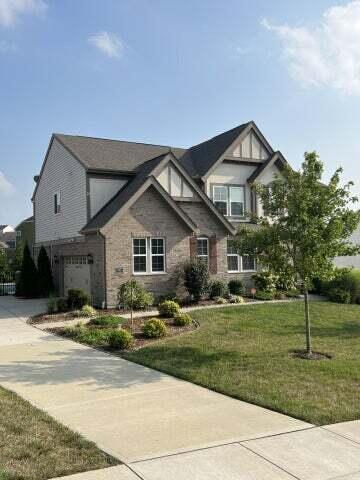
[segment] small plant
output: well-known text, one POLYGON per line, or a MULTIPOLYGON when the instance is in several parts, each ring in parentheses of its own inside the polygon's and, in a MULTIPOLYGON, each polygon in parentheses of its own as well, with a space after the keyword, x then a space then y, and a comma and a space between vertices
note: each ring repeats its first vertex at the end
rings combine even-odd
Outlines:
POLYGON ((351 303, 351 295, 349 291, 341 289, 342 288, 333 288, 333 289, 329 291, 328 296, 329 300, 336 303, 347 304, 351 303))
POLYGON ((216 299, 216 303, 219 304, 226 304, 228 303, 226 299, 222 297, 220 297, 216 299))
POLYGON ((161 320, 156 318, 153 318, 145 322, 142 329, 144 336, 148 338, 160 338, 165 336, 167 331, 165 323, 161 320))
POLYGON ((169 300, 173 301, 177 303, 180 303, 180 301, 176 293, 177 292, 169 292, 158 296, 157 300, 157 304, 163 303, 165 301, 169 300))
POLYGON ((213 299, 217 297, 225 297, 228 293, 228 287, 225 282, 224 282, 220 280, 213 280, 209 282, 209 288, 208 286, 209 296, 212 300, 213 299))
POLYGON ((256 295, 255 293, 255 298, 259 300, 273 300, 275 295, 275 292, 271 291, 257 290, 256 295))
POLYGON ((57 312, 62 313, 67 312, 68 310, 68 303, 66 298, 58 298, 57 301, 57 312))
POLYGON ((274 292, 275 292, 276 288, 277 276, 273 274, 269 271, 264 271, 253 275, 252 277, 254 281, 255 286, 259 291, 274 292))
POLYGON ((198 258, 194 258, 184 264, 183 269, 183 273, 184 285, 187 290, 194 301, 198 302, 201 298, 207 291, 209 280, 209 273, 207 264, 203 260, 198 258))
POLYGON ((47 313, 50 314, 56 313, 57 309, 57 301, 56 297, 50 296, 47 303, 47 313))
POLYGON ((146 291, 136 280, 130 280, 119 286, 118 292, 118 299, 119 305, 126 309, 140 310, 148 307, 152 305, 154 301, 154 297, 151 293, 146 291))
POLYGON ((91 318, 97 315, 97 311, 91 306, 89 305, 85 305, 79 310, 74 311, 72 315, 75 317, 82 317, 91 318))
POLYGON ((174 301, 170 300, 166 300, 158 305, 158 310, 160 315, 164 317, 169 318, 173 317, 180 311, 180 307, 179 304, 174 301))
POLYGON ((71 326, 65 327, 63 331, 64 335, 77 341, 83 343, 90 345, 101 346, 106 346, 109 342, 109 337, 112 330, 100 329, 90 329, 83 325, 76 326, 71 326))
POLYGON ((104 315, 106 316, 102 316, 93 318, 89 321, 89 325, 94 326, 105 328, 116 328, 120 326, 121 326, 121 324, 125 322, 125 319, 121 317, 113 315, 104 315))
POLYGON ((68 309, 72 310, 79 309, 86 305, 89 305, 91 302, 90 296, 87 293, 80 289, 69 289, 67 299, 68 309))
POLYGON ((180 327, 183 326, 187 326, 191 324, 192 323, 192 319, 191 318, 188 314, 183 312, 178 312, 174 317, 174 323, 175 325, 180 327))
POLYGON ((244 293, 244 287, 243 282, 239 279, 233 279, 228 282, 228 287, 230 294, 235 295, 243 295, 244 293))
POLYGON ((274 298, 278 300, 286 300, 288 298, 286 294, 286 292, 279 290, 277 290, 274 294, 274 298))
POLYGON ((109 335, 108 342, 109 340, 109 346, 114 349, 125 349, 130 347, 133 342, 133 335, 128 331, 124 329, 120 329, 118 330, 113 330, 109 335))
POLYGON ((229 299, 229 302, 233 304, 239 304, 244 303, 244 298, 242 296, 238 295, 231 295, 229 299))

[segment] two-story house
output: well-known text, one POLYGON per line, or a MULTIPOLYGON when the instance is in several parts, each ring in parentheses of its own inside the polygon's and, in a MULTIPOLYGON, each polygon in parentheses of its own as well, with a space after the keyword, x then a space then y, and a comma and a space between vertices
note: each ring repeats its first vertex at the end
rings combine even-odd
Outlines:
POLYGON ((130 278, 135 278, 156 295, 175 289, 178 278, 179 264, 192 257, 198 256, 208 263, 210 274, 226 280, 238 276, 248 283, 256 267, 256 259, 238 255, 230 242, 240 223, 249 223, 249 212, 259 212, 261 208, 252 186, 255 182, 270 183, 286 162, 281 153, 273 149, 254 122, 249 122, 187 149, 123 141, 58 134, 53 134, 39 175, 35 177, 36 186, 33 198, 35 222, 35 251, 42 245, 47 246, 51 259, 55 282, 61 294, 65 294, 69 288, 83 288, 91 294, 95 305, 115 306, 118 286, 130 278))

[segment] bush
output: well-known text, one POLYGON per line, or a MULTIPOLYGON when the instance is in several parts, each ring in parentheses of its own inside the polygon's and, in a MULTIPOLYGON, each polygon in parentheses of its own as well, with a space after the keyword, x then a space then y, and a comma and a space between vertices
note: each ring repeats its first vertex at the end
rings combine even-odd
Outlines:
POLYGON ((228 287, 225 282, 224 282, 220 280, 213 280, 209 282, 208 290, 209 292, 209 297, 212 299, 216 297, 225 297, 228 293, 228 287))
POLYGON ((112 330, 98 329, 90 329, 83 325, 79 325, 77 326, 71 326, 65 327, 63 331, 65 336, 69 337, 77 341, 90 345, 104 346, 109 343, 109 337, 112 330))
POLYGON ((72 310, 77 309, 82 309, 83 306, 88 305, 92 302, 91 301, 90 297, 87 293, 80 289, 69 289, 68 292, 67 301, 68 309, 72 310))
POLYGON ((28 245, 26 244, 24 248, 21 269, 19 279, 16 286, 16 295, 27 298, 35 298, 38 294, 38 272, 30 252, 28 245))
POLYGON ((224 304, 228 303, 226 299, 222 297, 220 297, 216 299, 216 303, 219 304, 224 304))
POLYGON ((255 298, 259 300, 273 300, 274 298, 275 293, 272 291, 268 291, 258 290, 255 295, 255 298))
POLYGON ((333 288, 333 289, 329 291, 328 296, 329 300, 333 302, 344 304, 349 304, 351 301, 351 297, 350 292, 339 288, 333 288))
POLYGON ((125 349, 130 347, 133 342, 133 336, 129 331, 122 329, 118 329, 120 330, 113 330, 109 335, 109 346, 114 349, 125 349))
POLYGON ((166 293, 157 297, 157 304, 163 303, 165 301, 169 300, 173 301, 177 303, 180 303, 180 301, 176 293, 177 292, 168 292, 170 293, 166 293))
POLYGON ((119 286, 118 292, 118 301, 121 306, 126 309, 130 309, 139 310, 144 309, 152 305, 154 301, 153 295, 145 290, 136 280, 130 280, 119 286))
POLYGON ((206 263, 202 260, 198 258, 194 258, 184 264, 183 270, 184 284, 185 287, 194 301, 198 302, 205 293, 207 292, 209 280, 209 276, 208 267, 206 263))
POLYGON ((39 253, 37 262, 38 270, 38 290, 40 296, 47 297, 50 293, 54 291, 54 286, 53 281, 50 261, 45 248, 42 246, 39 253))
POLYGON ((120 326, 121 326, 121 324, 125 322, 125 319, 121 317, 113 315, 103 315, 105 316, 96 317, 91 319, 88 324, 94 326, 105 328, 116 328, 120 326))
POLYGON ((294 288, 285 292, 286 297, 291 298, 298 298, 300 295, 300 291, 298 289, 294 288))
POLYGON ((85 305, 79 310, 77 310, 73 312, 73 316, 76 317, 86 317, 90 318, 95 316, 97 315, 97 311, 91 306, 89 305, 85 305))
POLYGON ((47 312, 48 314, 52 314, 56 312, 57 310, 57 299, 54 297, 49 297, 47 304, 47 312))
POLYGON ((276 284, 277 278, 275 275, 268 271, 264 271, 253 275, 252 277, 254 281, 255 286, 259 291, 274 292, 276 289, 276 284))
POLYGON ((328 297, 331 291, 335 289, 340 289, 349 292, 350 296, 350 303, 357 303, 358 298, 360 298, 360 269, 349 269, 345 268, 343 269, 339 269, 336 271, 334 279, 333 279, 325 284, 325 293, 328 297))
POLYGON ((142 328, 143 333, 145 337, 150 338, 159 338, 165 336, 167 331, 165 323, 161 320, 156 318, 153 318, 147 321, 146 321, 142 328))
POLYGON ((228 282, 228 287, 230 294, 235 295, 242 295, 244 292, 244 287, 243 282, 239 279, 233 279, 228 282))
POLYGON ((68 310, 68 303, 66 298, 58 298, 57 301, 57 311, 60 313, 67 312, 68 310))
POLYGON ((169 318, 173 317, 180 311, 180 307, 178 303, 175 302, 170 300, 166 300, 158 305, 158 310, 160 315, 164 317, 169 318))
POLYGON ((192 323, 192 319, 191 318, 188 314, 183 312, 178 312, 174 317, 174 324, 177 326, 187 326, 191 324, 192 323))
POLYGON ((233 304, 235 303, 238 304, 244 303, 244 298, 242 296, 236 295, 231 295, 229 299, 229 302, 233 304))

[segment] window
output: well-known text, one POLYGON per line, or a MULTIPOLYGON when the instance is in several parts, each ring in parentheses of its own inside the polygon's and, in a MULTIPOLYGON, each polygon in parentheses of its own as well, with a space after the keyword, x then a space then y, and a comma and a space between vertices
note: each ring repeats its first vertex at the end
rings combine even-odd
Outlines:
POLYGON ((16 232, 16 236, 17 238, 21 238, 22 233, 21 230, 17 230, 16 232))
POLYGON ((152 238, 149 237, 145 238, 133 238, 133 273, 136 274, 165 273, 165 242, 163 238, 152 238))
POLYGON ((207 265, 208 263, 208 250, 209 252, 208 245, 208 238, 204 237, 205 238, 197 238, 197 257, 202 259, 207 265))
POLYGON ((245 186, 213 185, 213 201, 218 210, 224 215, 227 216, 241 217, 245 215, 245 186))
POLYGON ((60 196, 60 192, 56 192, 54 195, 54 213, 56 214, 60 213, 61 209, 60 196))
POLYGON ((228 239, 227 246, 227 264, 229 273, 250 272, 256 271, 256 261, 254 257, 248 255, 240 256, 236 250, 232 241, 228 239))

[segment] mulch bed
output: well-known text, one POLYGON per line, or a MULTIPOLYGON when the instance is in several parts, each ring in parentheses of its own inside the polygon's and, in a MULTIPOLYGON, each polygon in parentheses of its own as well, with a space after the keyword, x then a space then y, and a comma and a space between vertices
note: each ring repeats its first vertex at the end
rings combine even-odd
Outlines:
POLYGON ((300 358, 306 360, 328 360, 332 359, 332 355, 331 355, 327 353, 317 352, 313 351, 310 355, 304 350, 294 350, 289 353, 293 357, 300 358))

